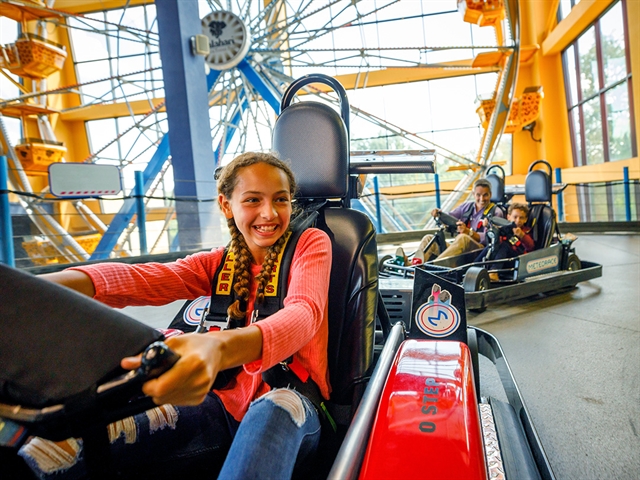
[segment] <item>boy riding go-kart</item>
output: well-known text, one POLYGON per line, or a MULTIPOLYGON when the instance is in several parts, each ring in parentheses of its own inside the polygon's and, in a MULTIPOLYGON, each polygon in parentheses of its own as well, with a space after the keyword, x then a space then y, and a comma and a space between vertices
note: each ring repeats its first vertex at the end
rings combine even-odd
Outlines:
MULTIPOLYGON (((551 207, 551 166, 545 161, 536 161, 530 166, 525 185, 525 194, 529 207, 528 217, 522 226, 530 235, 534 245, 522 249, 515 243, 522 242, 522 238, 513 239, 514 223, 496 215, 489 215, 482 221, 486 228, 486 246, 482 249, 473 250, 453 256, 440 255, 436 260, 414 261, 412 266, 403 265, 399 260, 388 257, 381 259, 381 277, 395 277, 408 278, 413 277, 415 267, 432 272, 462 286, 466 293, 467 306, 470 310, 483 311, 489 303, 498 303, 523 298, 540 293, 557 291, 569 287, 574 287, 577 283, 601 276, 601 265, 579 260, 572 245, 576 237, 570 234, 560 237, 557 227, 555 213, 551 207), (538 163, 548 167, 548 172, 533 169, 538 163), (501 238, 509 243, 502 245, 501 238)), ((431 240, 436 244, 443 241, 445 231, 452 231, 458 220, 440 211, 437 218, 440 228, 431 240)))

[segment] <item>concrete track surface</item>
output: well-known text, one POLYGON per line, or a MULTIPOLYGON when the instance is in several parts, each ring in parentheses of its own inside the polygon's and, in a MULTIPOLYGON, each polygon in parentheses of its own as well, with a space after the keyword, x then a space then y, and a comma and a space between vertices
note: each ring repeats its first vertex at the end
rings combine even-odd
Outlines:
MULTIPOLYGON (((489 308, 481 314, 469 314, 469 324, 488 330, 500 341, 557 479, 591 479, 634 480, 640 478, 640 235, 595 235, 581 234, 574 245, 579 258, 603 264, 603 277, 583 283, 572 290, 551 295, 543 295, 489 308)), ((155 326, 166 327, 180 305, 176 303, 166 307, 154 308, 152 317, 147 309, 138 307, 125 309, 128 314, 155 326)))
POLYGON ((578 257, 603 264, 603 277, 579 285, 571 291, 521 300, 508 305, 489 307, 484 313, 468 316, 469 323, 493 333, 500 341, 557 479, 640 479, 640 237, 636 235, 582 235, 574 244, 578 257))

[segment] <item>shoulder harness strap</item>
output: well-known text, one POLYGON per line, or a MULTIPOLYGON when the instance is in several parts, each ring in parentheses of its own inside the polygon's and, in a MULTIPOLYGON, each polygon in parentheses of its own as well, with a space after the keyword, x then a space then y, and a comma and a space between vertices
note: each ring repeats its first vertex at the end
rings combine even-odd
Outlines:
MULTIPOLYGON (((299 238, 306 229, 313 225, 319 212, 315 209, 310 211, 305 210, 291 222, 288 237, 275 265, 275 270, 265 289, 263 303, 256 307, 257 315, 256 320, 268 317, 281 309, 288 290, 288 281, 290 266, 299 238)), ((237 299, 233 291, 234 257, 232 252, 227 247, 224 258, 214 275, 212 281, 212 294, 208 312, 205 321, 208 326, 215 326, 223 329, 240 328, 245 323, 229 320, 227 313, 228 307, 237 299)))

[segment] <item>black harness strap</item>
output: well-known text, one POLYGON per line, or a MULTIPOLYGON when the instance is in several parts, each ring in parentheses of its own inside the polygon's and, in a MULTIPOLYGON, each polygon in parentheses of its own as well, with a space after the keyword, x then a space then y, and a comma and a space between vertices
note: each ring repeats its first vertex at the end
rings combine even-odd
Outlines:
MULTIPOLYGON (((471 228, 470 222, 474 212, 474 208, 475 204, 473 202, 469 202, 467 210, 463 214, 460 220, 468 227, 466 228, 471 228)), ((484 219, 489 215, 493 215, 497 206, 494 203, 490 202, 483 212, 481 218, 484 219)), ((483 226, 474 231, 478 232, 482 232, 485 228, 483 226)))

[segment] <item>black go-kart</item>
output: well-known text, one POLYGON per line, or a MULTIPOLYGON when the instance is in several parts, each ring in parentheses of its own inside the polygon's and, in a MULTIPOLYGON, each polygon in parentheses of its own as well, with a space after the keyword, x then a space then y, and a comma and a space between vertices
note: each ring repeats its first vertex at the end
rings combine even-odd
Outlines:
MULTIPOLYGON (((578 238, 571 234, 561 235, 557 226, 555 213, 551 207, 551 168, 546 161, 537 161, 530 166, 525 185, 525 195, 530 208, 528 223, 535 243, 535 250, 512 258, 496 260, 491 258, 501 236, 509 236, 512 226, 507 220, 495 216, 490 218, 487 233, 489 249, 483 261, 476 261, 483 249, 479 249, 456 256, 434 260, 412 261, 416 254, 406 258, 399 250, 395 257, 388 255, 380 259, 381 286, 388 291, 396 291, 399 296, 409 285, 416 268, 433 273, 463 287, 465 292, 467 310, 482 311, 489 305, 511 301, 543 293, 554 292, 574 287, 579 283, 602 276, 602 266, 579 258, 572 243, 578 238), (533 169, 538 163, 548 167, 549 172, 533 169)), ((457 219, 440 211, 436 221, 440 227, 424 250, 437 241, 442 252, 446 248, 445 231, 454 235, 457 219)))
MULTIPOLYGON (((285 158, 290 158, 299 183, 298 201, 321 200, 316 227, 324 229, 332 240, 332 263, 328 309, 328 366, 332 390, 327 406, 337 424, 336 441, 320 451, 316 474, 305 478, 337 480, 395 478, 421 478, 427 474, 436 478, 554 480, 554 474, 497 339, 482 329, 466 326, 465 289, 438 274, 416 267, 409 282, 410 301, 402 307, 407 316, 396 321, 384 282, 393 278, 379 278, 375 227, 367 215, 350 207, 350 200, 356 197, 355 178, 366 171, 409 168, 400 161, 390 165, 356 165, 348 159, 348 102, 343 87, 329 76, 311 74, 293 83, 283 97, 282 111, 274 130, 274 148, 285 158), (341 97, 341 116, 326 104, 308 101, 290 103, 297 90, 314 81, 330 85, 341 97), (500 381, 501 387, 492 390, 490 378, 500 381)), ((157 341, 164 339, 160 333, 88 298, 25 273, 0 265, 0 288, 4 295, 0 304, 0 464, 4 475, 12 468, 16 450, 31 434, 57 441, 71 436, 82 437, 89 478, 114 478, 105 424, 151 408, 154 403, 140 392, 141 383, 169 368, 176 357, 157 341), (120 358, 145 351, 145 367, 130 374, 120 369, 120 358), (32 292, 37 292, 36 308, 32 292)), ((206 478, 210 478, 211 466, 207 464, 206 478)))

